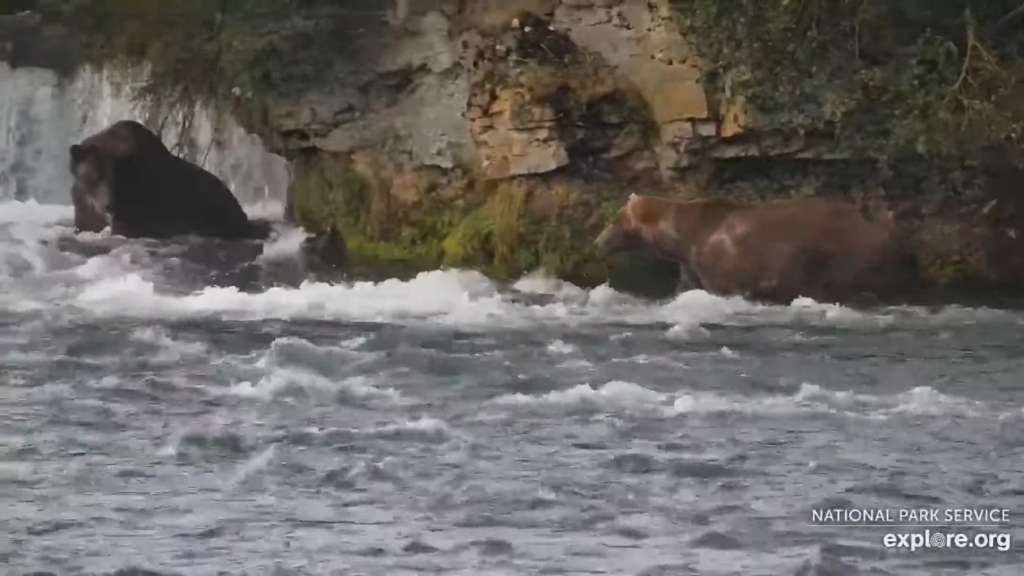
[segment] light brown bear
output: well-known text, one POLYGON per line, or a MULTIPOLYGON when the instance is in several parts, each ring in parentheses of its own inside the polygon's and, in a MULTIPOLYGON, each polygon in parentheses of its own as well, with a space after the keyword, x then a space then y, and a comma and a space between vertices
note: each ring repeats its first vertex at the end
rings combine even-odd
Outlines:
POLYGON ((721 295, 741 295, 752 299, 787 304, 799 297, 808 297, 820 302, 846 302, 863 297, 881 297, 893 287, 899 271, 892 211, 888 211, 877 219, 868 220, 855 204, 844 201, 815 197, 780 200, 749 206, 722 199, 681 200, 633 194, 595 241, 598 252, 603 255, 624 251, 642 251, 680 264, 683 273, 695 287, 721 295))

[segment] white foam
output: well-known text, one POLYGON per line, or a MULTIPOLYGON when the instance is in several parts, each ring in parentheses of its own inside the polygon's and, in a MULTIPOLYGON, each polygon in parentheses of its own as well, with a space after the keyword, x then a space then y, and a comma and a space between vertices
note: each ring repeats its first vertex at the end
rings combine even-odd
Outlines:
POLYGON ((724 356, 728 358, 739 358, 739 354, 734 351, 727 346, 723 346, 720 350, 720 353, 724 356))
POLYGON ((452 435, 452 431, 447 422, 436 418, 425 417, 412 420, 379 426, 363 431, 363 435, 385 439, 415 439, 435 441, 445 440, 452 435))
POLYGON ((370 337, 364 336, 358 336, 360 337, 351 338, 343 341, 338 344, 342 347, 351 350, 355 350, 361 347, 365 344, 370 341, 370 337))
POLYGON ((547 344, 547 349, 550 353, 560 355, 566 355, 571 354, 577 351, 576 347, 567 343, 560 339, 556 339, 547 344))
POLYGON ((507 405, 542 405, 547 404, 569 406, 578 406, 604 408, 610 407, 625 408, 639 408, 663 405, 671 396, 656 392, 634 383, 619 381, 611 381, 595 389, 590 384, 581 384, 568 389, 549 392, 538 396, 522 394, 514 394, 502 396, 494 400, 494 404, 507 405))
POLYGON ((175 317, 216 316, 243 319, 324 319, 403 322, 423 321, 469 327, 497 326, 524 327, 541 323, 572 325, 613 322, 634 324, 675 323, 671 332, 702 330, 698 324, 711 321, 741 324, 796 321, 842 325, 858 322, 875 325, 892 321, 888 316, 869 315, 846 311, 838 315, 815 310, 808 314, 807 307, 763 306, 735 298, 723 298, 700 292, 689 292, 664 305, 643 302, 614 293, 605 286, 573 294, 570 299, 534 305, 523 304, 503 295, 493 283, 477 272, 450 270, 426 271, 407 281, 393 279, 380 282, 357 282, 333 284, 306 281, 296 288, 273 287, 261 293, 245 293, 235 288, 211 287, 184 296, 161 293, 141 272, 133 272, 129 255, 113 254, 82 266, 78 273, 90 281, 71 301, 84 313, 101 316, 148 317, 175 317))
POLYGON ((252 218, 259 218, 276 221, 283 219, 286 209, 286 204, 284 200, 275 196, 277 196, 285 193, 277 190, 276 192, 268 184, 267 191, 268 198, 254 200, 240 196, 239 200, 246 213, 252 218))
POLYGON ((566 410, 586 409, 614 413, 643 411, 667 418, 684 415, 743 414, 750 415, 831 414, 877 419, 885 419, 902 415, 984 417, 1001 416, 999 411, 981 402, 945 394, 926 386, 917 387, 905 392, 873 395, 831 390, 805 382, 793 393, 782 392, 768 395, 733 394, 721 391, 697 390, 686 389, 671 393, 658 392, 632 382, 612 381, 596 388, 587 384, 537 395, 519 394, 503 395, 491 401, 494 407, 560 408, 566 410))
POLYGON ((321 398, 326 401, 341 401, 370 402, 381 401, 387 404, 396 404, 404 401, 398 391, 388 387, 378 387, 372 379, 364 376, 352 376, 339 379, 333 379, 298 368, 273 368, 256 382, 244 381, 239 382, 230 387, 229 392, 236 395, 267 399, 283 397, 293 393, 306 394, 321 398))
POLYGON ((377 320, 432 317, 442 322, 474 321, 485 322, 505 315, 511 305, 502 301, 492 284, 478 273, 436 271, 421 274, 411 281, 389 280, 380 283, 362 282, 339 284, 304 282, 298 289, 275 287, 258 294, 244 293, 234 288, 213 287, 185 296, 176 296, 158 293, 153 283, 136 273, 98 280, 86 286, 73 301, 86 312, 103 316, 158 317, 217 315, 236 318, 260 319, 325 318, 372 321, 377 320))
MULTIPOLYGON (((0 300, 24 309, 40 309, 59 301, 68 313, 96 317, 153 318, 183 318, 207 316, 238 319, 320 319, 395 322, 424 322, 482 329, 500 326, 522 328, 542 324, 577 326, 589 324, 669 324, 668 337, 707 336, 702 324, 710 322, 746 325, 793 322, 842 326, 876 326, 894 323, 894 313, 863 313, 833 305, 819 305, 803 300, 788 306, 770 306, 752 303, 737 297, 725 298, 698 291, 687 292, 666 303, 644 302, 602 286, 588 291, 564 285, 547 289, 561 295, 540 304, 526 304, 502 293, 496 285, 478 272, 443 269, 422 273, 411 279, 344 283, 305 282, 295 288, 274 287, 258 293, 247 293, 231 287, 209 287, 189 294, 171 293, 159 289, 161 256, 145 250, 139 242, 113 238, 95 240, 112 248, 109 253, 89 258, 64 254, 46 243, 69 229, 57 221, 69 215, 66 209, 27 203, 0 204, 0 222, 18 221, 6 228, 8 236, 18 240, 0 244, 0 254, 7 253, 11 263, 27 260, 31 273, 53 280, 41 291, 37 285, 15 281, 12 271, 0 279, 8 294, 0 300), (51 270, 47 261, 59 255, 65 261, 60 269, 51 270)), ((264 260, 286 259, 296 252, 305 234, 300 230, 287 228, 275 242, 265 247, 264 260)), ((953 324, 969 320, 967 311, 945 312, 941 317, 953 324)), ((901 313, 908 318, 936 319, 937 315, 906 309, 901 313)), ((555 353, 569 353, 556 343, 550 350, 555 353)))
POLYGON ((920 386, 901 393, 871 395, 842 390, 830 390, 814 384, 803 383, 793 395, 783 394, 755 397, 702 392, 680 394, 673 404, 673 410, 677 413, 704 414, 735 412, 751 414, 828 413, 875 419, 885 419, 901 415, 985 417, 996 415, 997 410, 981 402, 951 395, 947 395, 927 386, 920 386))
POLYGON ((207 356, 209 351, 208 346, 202 343, 181 341, 171 338, 165 329, 157 327, 147 327, 133 330, 130 337, 137 341, 153 345, 158 348, 158 353, 150 358, 159 362, 175 362, 183 359, 203 357, 207 356))
POLYGON ((526 275, 513 284, 513 289, 529 294, 538 294, 554 296, 564 300, 585 301, 589 296, 587 292, 569 283, 553 277, 543 271, 536 271, 526 275))
POLYGON ((849 391, 832 391, 813 384, 803 383, 794 398, 797 402, 819 403, 838 410, 863 412, 875 415, 888 416, 901 414, 938 416, 943 415, 978 416, 991 415, 990 409, 982 402, 944 394, 928 386, 918 386, 896 395, 878 395, 860 394, 849 391))
POLYGON ((41 204, 34 199, 23 201, 6 200, 0 202, 0 224, 12 224, 25 227, 44 226, 52 227, 62 220, 70 220, 73 216, 73 208, 69 205, 41 204))
POLYGON ((320 436, 356 438, 370 438, 387 440, 441 442, 454 438, 465 439, 461 434, 457 434, 445 420, 429 417, 419 418, 384 424, 373 425, 360 428, 320 428, 316 427, 304 429, 300 433, 315 436, 320 436))
POLYGON ((264 245, 261 258, 266 261, 273 261, 290 259, 296 256, 309 235, 305 230, 299 227, 288 227, 282 231, 280 235, 264 245))

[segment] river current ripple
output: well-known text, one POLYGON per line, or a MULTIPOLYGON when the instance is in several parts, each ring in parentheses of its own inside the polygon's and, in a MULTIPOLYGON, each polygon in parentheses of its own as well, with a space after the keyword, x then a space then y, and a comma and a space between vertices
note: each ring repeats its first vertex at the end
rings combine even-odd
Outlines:
POLYGON ((283 225, 268 245, 226 246, 200 242, 157 243, 87 235, 71 240, 69 207, 10 202, 0 205, 0 476, 0 564, 2 573, 250 575, 562 574, 661 575, 1020 575, 1021 550, 931 548, 917 551, 885 547, 886 528, 815 525, 812 512, 825 509, 1009 508, 1011 525, 988 530, 1020 538, 1024 498, 1024 373, 1021 313, 991 309, 881 309, 863 312, 806 301, 773 308, 691 291, 665 303, 643 302, 601 287, 590 291, 531 275, 505 291, 475 273, 437 270, 403 282, 303 282, 298 232, 283 225))

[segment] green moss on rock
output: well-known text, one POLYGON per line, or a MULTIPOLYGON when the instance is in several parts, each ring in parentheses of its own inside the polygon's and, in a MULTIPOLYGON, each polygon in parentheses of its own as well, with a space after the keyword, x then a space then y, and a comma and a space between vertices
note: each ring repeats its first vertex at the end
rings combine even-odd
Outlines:
POLYGON ((498 181, 481 181, 437 172, 432 179, 413 179, 398 166, 339 154, 315 153, 297 158, 289 202, 291 218, 311 232, 322 236, 336 233, 344 238, 348 261, 414 272, 445 266, 479 270, 500 281, 511 281, 537 269, 587 288, 612 280, 614 287, 647 295, 664 296, 664 286, 674 286, 678 276, 676 267, 640 259, 611 265, 595 253, 593 240, 606 223, 621 192, 612 187, 590 186, 574 180, 552 177, 527 177, 498 181), (396 182, 419 182, 403 203, 397 200, 396 182), (651 281, 660 286, 652 294, 651 281))
POLYGON ((295 160, 295 176, 289 190, 289 210, 291 218, 313 234, 338 233, 344 238, 348 258, 364 259, 416 269, 428 269, 441 265, 444 250, 439 239, 448 233, 455 221, 451 215, 420 212, 414 222, 405 225, 393 219, 387 208, 387 191, 358 170, 351 157, 338 154, 321 153, 303 155, 295 160))
POLYGON ((442 241, 444 264, 450 266, 483 268, 503 278, 521 273, 523 268, 533 265, 532 259, 523 255, 521 233, 526 191, 506 188, 500 188, 492 193, 483 205, 461 219, 459 223, 442 241))

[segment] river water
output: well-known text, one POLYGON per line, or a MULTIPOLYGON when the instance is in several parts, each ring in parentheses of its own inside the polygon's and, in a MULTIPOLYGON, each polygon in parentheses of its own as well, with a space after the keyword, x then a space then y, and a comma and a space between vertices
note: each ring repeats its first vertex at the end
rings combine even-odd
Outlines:
MULTIPOLYGON (((507 290, 470 271, 433 271, 404 282, 320 282, 302 278, 301 232, 281 222, 267 245, 136 241, 93 235, 72 236, 64 154, 68 143, 131 109, 104 90, 88 95, 102 78, 58 90, 46 77, 10 74, 0 82, 1 151, 0 254, 0 562, 0 574, 107 574, 133 567, 170 575, 608 574, 613 575, 1020 575, 1024 561, 1019 549, 886 548, 884 534, 923 530, 818 525, 812 514, 827 509, 1009 508, 1010 526, 962 531, 1008 534, 1019 541, 1024 501, 1023 314, 1014 311, 963 308, 854 310, 806 301, 773 308, 692 291, 667 302, 644 302, 602 287, 588 291, 533 275, 507 290)), ((223 146, 211 168, 226 176, 252 213, 274 216, 283 196, 279 161, 238 140, 223 146)))

